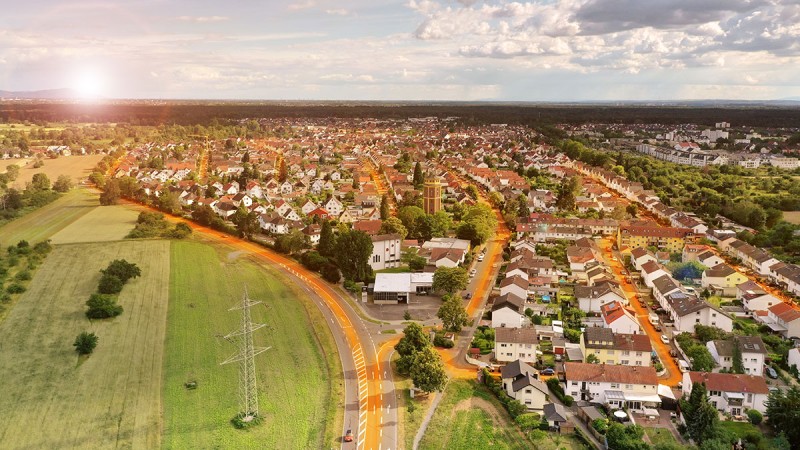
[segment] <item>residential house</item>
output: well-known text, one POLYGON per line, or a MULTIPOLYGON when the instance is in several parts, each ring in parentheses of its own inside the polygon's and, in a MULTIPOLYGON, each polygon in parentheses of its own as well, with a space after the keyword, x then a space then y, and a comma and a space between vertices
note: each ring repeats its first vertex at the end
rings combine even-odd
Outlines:
POLYGON ((321 236, 321 226, 317 224, 311 224, 303 229, 303 233, 308 237, 311 244, 314 245, 318 244, 321 236))
POLYGON ((528 280, 520 276, 516 275, 514 276, 507 277, 500 282, 500 295, 504 295, 508 293, 511 293, 521 298, 528 298, 528 290, 529 284, 528 280))
POLYGON ((695 295, 691 295, 678 291, 667 295, 665 308, 667 312, 671 317, 677 331, 694 333, 694 327, 698 324, 706 326, 714 326, 730 333, 733 328, 733 319, 719 308, 701 299, 695 295))
POLYGON ((800 339, 800 312, 787 303, 782 302, 767 309, 767 316, 760 316, 761 320, 775 332, 781 335, 785 338, 794 339, 800 339))
POLYGON ((515 360, 501 369, 501 376, 503 388, 509 396, 519 401, 523 404, 530 410, 542 410, 547 402, 548 398, 548 389, 546 385, 538 379, 538 372, 529 365, 520 360, 515 360))
POLYGON ((587 327, 580 337, 580 348, 586 362, 590 354, 594 355, 600 364, 636 366, 650 366, 652 349, 649 337, 645 334, 634 334, 614 333, 610 328, 592 327, 587 327))
POLYGON ((518 328, 522 327, 525 321, 524 310, 525 299, 510 293, 496 298, 492 306, 492 328, 499 328, 503 327, 510 328, 518 328))
POLYGON ((643 247, 638 247, 631 250, 631 263, 637 271, 641 271, 643 264, 649 261, 657 262, 655 256, 647 249, 643 247))
POLYGON ((620 302, 611 302, 601 306, 601 315, 604 327, 610 329, 615 333, 630 334, 637 334, 641 332, 641 329, 633 311, 626 309, 620 302))
POLYGON ((728 297, 732 297, 736 295, 737 286, 747 281, 748 278, 728 265, 723 263, 712 267, 702 272, 701 285, 716 295, 728 297))
POLYGON ((538 343, 538 337, 535 328, 512 328, 502 327, 495 329, 495 360, 502 362, 509 362, 519 360, 531 364, 535 364, 537 360, 536 354, 538 343))
POLYGON ((640 269, 642 280, 647 287, 652 288, 655 280, 665 275, 668 275, 668 273, 661 264, 654 260, 649 260, 641 265, 641 269, 640 269))
POLYGON ((683 374, 682 391, 683 396, 689 397, 694 383, 704 383, 707 391, 709 403, 719 411, 734 416, 742 416, 747 409, 754 409, 764 414, 766 410, 765 403, 769 393, 768 387, 763 377, 759 376, 738 374, 698 372, 687 372, 683 374))
POLYGON ((714 370, 715 372, 722 370, 730 371, 733 365, 734 353, 734 348, 738 347, 741 356, 743 369, 745 374, 760 376, 762 374, 766 355, 766 347, 760 336, 742 336, 736 335, 728 340, 715 340, 707 342, 706 346, 714 359, 717 365, 714 370))
POLYGON ((654 224, 653 226, 644 226, 620 225, 617 236, 617 245, 623 255, 630 254, 631 250, 638 247, 648 247, 653 246, 671 253, 681 253, 685 244, 694 240, 694 233, 691 229, 685 228, 661 227, 654 224))
POLYGON ((569 422, 568 415, 566 409, 563 405, 554 403, 549 403, 544 405, 542 415, 549 427, 559 429, 559 430, 569 422))
POLYGON ((765 311, 775 305, 783 301, 772 295, 765 292, 758 284, 751 280, 749 280, 738 285, 737 288, 736 298, 741 301, 745 311, 751 315, 756 311, 765 311))
POLYGON ((369 263, 373 270, 382 270, 388 268, 392 268, 399 267, 401 255, 401 246, 400 241, 402 237, 398 234, 385 234, 381 235, 371 236, 373 247, 369 263))
POLYGON ((655 369, 650 366, 635 366, 566 362, 564 366, 565 374, 565 393, 578 401, 586 401, 603 404, 613 408, 627 408, 633 410, 639 410, 658 407, 661 403, 661 399, 658 393, 658 379, 655 369))
POLYGON ((307 216, 309 213, 315 210, 320 207, 317 204, 310 200, 307 200, 300 208, 302 213, 307 216))
POLYGON ((579 308, 583 311, 589 313, 599 313, 602 305, 613 302, 619 302, 627 305, 628 302, 624 294, 616 284, 609 281, 604 281, 591 286, 575 286, 574 292, 575 296, 579 303, 579 308))
POLYGON ((324 208, 331 216, 336 217, 340 216, 344 210, 344 205, 333 195, 323 206, 324 208))

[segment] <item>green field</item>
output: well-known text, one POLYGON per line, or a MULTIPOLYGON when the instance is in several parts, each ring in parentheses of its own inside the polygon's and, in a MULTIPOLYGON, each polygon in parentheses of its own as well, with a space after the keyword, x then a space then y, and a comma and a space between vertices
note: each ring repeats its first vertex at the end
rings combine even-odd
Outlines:
POLYGON ((14 220, 0 227, 0 246, 5 247, 24 239, 31 243, 37 242, 49 239, 58 232, 99 206, 98 196, 84 189, 76 187, 55 201, 14 220))
POLYGON ((451 380, 444 393, 444 397, 438 406, 420 444, 419 449, 479 449, 483 448, 504 449, 524 449, 531 448, 532 444, 511 424, 506 412, 493 404, 498 402, 484 389, 475 383, 461 380, 451 380), (499 423, 484 409, 464 402, 471 402, 474 396, 495 407, 495 414, 503 418, 504 423, 499 423))
POLYGON ((112 241, 124 239, 127 234, 135 227, 138 211, 122 205, 113 206, 99 206, 79 218, 51 237, 53 244, 112 241))
MULTIPOLYGON (((21 168, 17 179, 8 186, 24 189, 27 182, 31 181, 35 173, 43 173, 47 175, 51 182, 55 182, 60 175, 65 175, 69 176, 74 184, 78 183, 80 179, 88 177, 94 167, 105 155, 100 154, 86 155, 62 157, 54 159, 43 159, 43 167, 34 168, 32 161, 21 168)), ((3 169, 4 171, 9 161, 20 161, 18 160, 0 160, 3 169)), ((33 161, 29 157, 28 160, 33 161)))
POLYGON ((0 400, 0 440, 4 448, 154 448, 160 446, 161 430, 162 353, 166 324, 170 257, 168 240, 94 244, 62 245, 53 250, 36 273, 27 291, 0 325, 0 379, 3 385, 0 400), (125 312, 113 320, 90 322, 84 315, 86 299, 96 290, 100 271, 110 260, 124 258, 140 266, 142 277, 129 281, 118 299, 125 312), (100 337, 98 347, 89 358, 79 358, 71 347, 76 335, 82 331, 93 331, 100 337))
POLYGON ((308 323, 325 323, 315 305, 290 290, 290 284, 246 259, 200 243, 175 241, 172 245, 172 269, 164 370, 164 448, 325 448, 336 446, 342 424, 335 419, 342 406, 341 369, 331 334, 326 326, 312 327, 308 323), (235 430, 229 422, 238 411, 238 368, 236 364, 222 366, 219 364, 237 349, 222 337, 238 328, 240 317, 239 311, 228 311, 240 301, 245 284, 252 299, 265 302, 252 310, 252 321, 269 325, 255 333, 255 345, 273 347, 257 357, 256 363, 262 424, 245 431, 235 430), (188 381, 197 381, 197 390, 187 390, 183 385, 188 381))
POLYGON ((649 438, 652 445, 667 444, 673 444, 677 445, 678 443, 672 433, 668 429, 664 428, 644 427, 644 431, 649 438))

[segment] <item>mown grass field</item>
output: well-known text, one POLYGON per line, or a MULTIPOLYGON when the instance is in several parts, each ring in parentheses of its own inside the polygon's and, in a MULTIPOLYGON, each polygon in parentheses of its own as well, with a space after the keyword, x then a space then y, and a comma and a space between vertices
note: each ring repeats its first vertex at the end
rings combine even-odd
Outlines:
POLYGON ((327 448, 337 446, 342 423, 335 424, 336 410, 341 408, 341 370, 332 337, 327 327, 310 325, 324 323, 324 319, 313 304, 291 291, 287 282, 236 253, 190 241, 175 241, 172 245, 172 274, 169 285, 170 296, 164 370, 164 424, 163 447, 168 448, 327 448), (251 298, 264 302, 252 309, 252 320, 269 326, 256 332, 254 339, 257 346, 272 346, 270 350, 256 357, 256 365, 261 414, 264 418, 263 423, 246 431, 237 430, 229 423, 238 411, 238 364, 220 365, 223 360, 235 353, 236 347, 222 338, 239 327, 240 311, 228 311, 240 302, 245 284, 251 298), (198 389, 188 390, 183 385, 188 381, 197 381, 198 389))
MULTIPOLYGON (((81 178, 85 178, 90 174, 93 167, 101 160, 104 155, 98 154, 93 155, 88 155, 61 157, 54 159, 43 159, 44 165, 38 168, 33 168, 33 162, 30 162, 20 169, 18 178, 8 186, 24 189, 26 183, 31 181, 35 173, 43 173, 47 175, 51 182, 55 182, 60 175, 67 175, 71 177, 73 183, 76 185, 81 178)), ((0 160, 0 164, 4 171, 8 164, 12 163, 17 160, 0 160)))
POLYGON ((678 444, 675 438, 669 430, 665 428, 644 427, 644 431, 651 441, 652 445, 667 444, 678 444))
POLYGON ((3 385, 0 400, 0 440, 2 448, 156 448, 160 446, 163 344, 166 326, 170 258, 168 241, 141 241, 89 244, 63 245, 55 248, 36 273, 27 291, 0 325, 0 379, 3 385), (141 268, 142 276, 128 282, 118 300, 125 309, 122 315, 108 321, 89 321, 84 315, 86 299, 97 289, 99 270, 118 257, 135 263, 141 268), (94 331, 100 339, 97 348, 88 358, 78 358, 71 343, 81 331, 94 331))
POLYGON ((135 226, 139 212, 121 204, 112 206, 98 206, 82 216, 52 236, 52 244, 111 241, 123 239, 135 226))
POLYGON ((37 242, 51 238, 55 234, 99 206, 98 196, 82 188, 74 188, 52 203, 28 213, 12 221, 0 226, 0 246, 5 247, 24 239, 31 243, 37 242))

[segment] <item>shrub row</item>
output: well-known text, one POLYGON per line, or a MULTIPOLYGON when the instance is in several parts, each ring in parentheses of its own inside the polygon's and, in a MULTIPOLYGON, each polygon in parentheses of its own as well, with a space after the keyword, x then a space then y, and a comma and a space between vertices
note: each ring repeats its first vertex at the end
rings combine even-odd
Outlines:
POLYGON ((570 407, 574 402, 573 396, 565 395, 562 387, 559 382, 557 378, 549 378, 546 383, 549 389, 565 406, 570 407))
POLYGON ((135 278, 141 275, 141 271, 135 263, 130 263, 124 260, 115 260, 110 263, 107 268, 100 271, 102 275, 98 284, 98 293, 92 294, 90 298, 86 303, 88 309, 85 315, 91 319, 103 319, 119 316, 123 311, 122 306, 117 303, 117 296, 121 291, 123 287, 131 278, 135 278))

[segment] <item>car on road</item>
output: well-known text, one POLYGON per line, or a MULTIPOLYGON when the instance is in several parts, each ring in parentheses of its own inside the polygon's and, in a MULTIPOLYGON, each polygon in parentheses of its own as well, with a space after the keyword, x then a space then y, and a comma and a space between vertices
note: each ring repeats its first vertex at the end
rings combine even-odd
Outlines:
POLYGON ((551 376, 555 374, 555 373, 554 369, 550 368, 545 368, 547 369, 543 369, 540 373, 542 375, 551 376))
POLYGON ((466 293, 463 297, 464 300, 470 300, 472 297, 472 293, 466 293))
POLYGON ((661 341, 665 344, 669 344, 670 342, 669 338, 665 335, 661 335, 661 341))
POLYGON ((765 373, 766 371, 768 377, 772 379, 777 379, 778 377, 778 375, 776 371, 773 367, 769 366, 765 366, 765 373))
POLYGON ((477 258, 478 263, 479 262, 482 262, 484 259, 485 255, 482 253, 480 253, 477 258))
POLYGON ((344 442, 352 442, 353 440, 353 434, 351 429, 348 429, 344 437, 344 442))
POLYGON ((472 268, 469 274, 470 277, 474 277, 476 275, 477 271, 477 270, 473 268, 473 270, 472 268))

